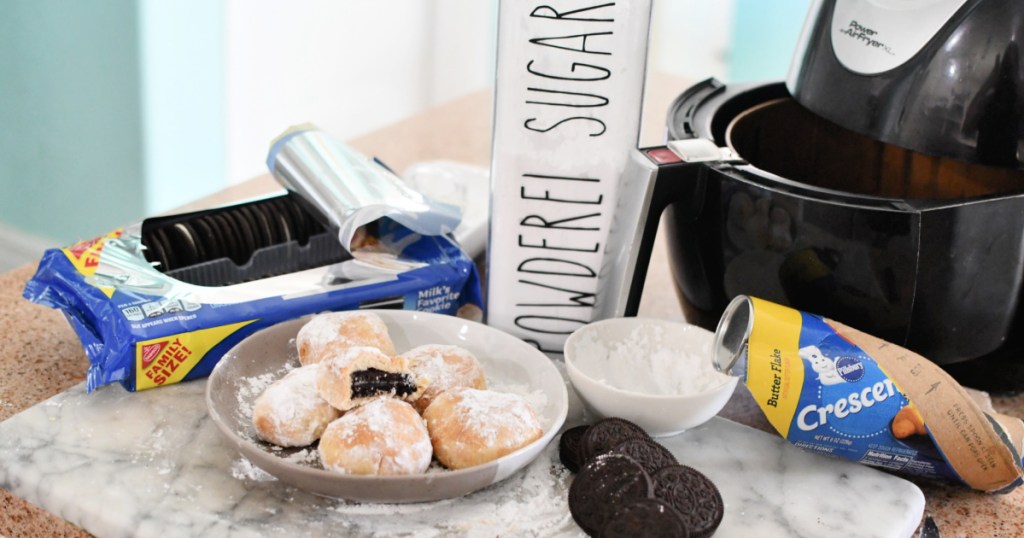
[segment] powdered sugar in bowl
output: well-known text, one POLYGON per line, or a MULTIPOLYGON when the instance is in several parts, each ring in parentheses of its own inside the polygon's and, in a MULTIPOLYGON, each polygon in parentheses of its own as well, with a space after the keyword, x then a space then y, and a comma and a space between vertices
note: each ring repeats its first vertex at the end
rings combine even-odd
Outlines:
POLYGON ((683 323, 645 318, 616 318, 591 323, 575 331, 566 341, 564 351, 567 372, 573 386, 590 411, 602 417, 617 416, 633 421, 655 436, 669 436, 700 425, 714 416, 723 408, 735 389, 737 378, 718 373, 712 365, 713 333, 699 327, 683 323))

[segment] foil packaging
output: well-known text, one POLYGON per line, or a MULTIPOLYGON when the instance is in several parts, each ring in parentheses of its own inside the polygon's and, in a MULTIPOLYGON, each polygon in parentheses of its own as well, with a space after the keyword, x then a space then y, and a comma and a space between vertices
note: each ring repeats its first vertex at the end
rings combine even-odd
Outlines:
POLYGON ((274 142, 267 160, 268 168, 285 188, 296 193, 319 211, 338 232, 339 240, 347 251, 352 252, 352 240, 358 228, 387 216, 416 233, 424 235, 441 235, 453 232, 460 222, 461 216, 458 206, 435 201, 412 189, 393 172, 377 160, 369 158, 312 126, 301 126, 289 130, 274 142))

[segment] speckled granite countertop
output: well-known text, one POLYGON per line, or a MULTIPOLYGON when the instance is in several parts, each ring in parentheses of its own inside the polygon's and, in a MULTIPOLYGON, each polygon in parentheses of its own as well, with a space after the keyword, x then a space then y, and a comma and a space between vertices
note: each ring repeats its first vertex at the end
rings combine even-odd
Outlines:
MULTIPOLYGON (((35 267, 25 266, 0 276, 0 371, 0 422, 84 380, 88 363, 77 337, 58 312, 29 303, 20 296, 35 267)), ((419 160, 448 159, 486 166, 490 147, 490 94, 480 93, 439 107, 405 122, 352 141, 359 150, 378 156, 398 171, 419 160)), ((964 488, 925 480, 915 480, 927 498, 926 514, 933 517, 944 537, 1024 537, 1024 487, 1002 496, 975 493, 964 488)), ((89 536, 81 530, 0 488, 0 535, 8 538, 47 536, 89 536)), ((682 80, 656 79, 648 88, 645 142, 657 143, 661 121, 672 97, 686 85, 682 80)), ((766 430, 767 426, 755 402, 743 391, 738 391, 721 415, 766 430)), ((641 315, 671 319, 683 319, 673 294, 646 293, 641 304, 641 315)), ((273 182, 264 176, 197 203, 196 207, 228 202, 275 189, 273 182)), ((664 245, 657 244, 651 263, 646 290, 662 290, 671 287, 664 245)), ((997 411, 1024 418, 1024 395, 992 397, 997 411)))

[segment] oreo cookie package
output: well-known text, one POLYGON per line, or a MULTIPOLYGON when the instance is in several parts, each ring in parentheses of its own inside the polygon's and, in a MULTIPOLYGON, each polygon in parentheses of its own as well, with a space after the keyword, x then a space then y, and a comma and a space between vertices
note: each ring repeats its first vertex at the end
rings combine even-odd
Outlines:
POLYGON ((81 340, 90 361, 86 384, 89 391, 118 381, 129 391, 143 390, 207 376, 224 353, 249 334, 278 322, 320 312, 366 308, 412 309, 479 319, 482 315, 479 278, 474 263, 451 236, 460 219, 457 208, 431 200, 410 189, 387 168, 314 129, 305 128, 287 133, 275 143, 267 163, 288 193, 214 209, 149 219, 114 231, 102 237, 47 251, 23 293, 27 299, 62 311, 81 340))

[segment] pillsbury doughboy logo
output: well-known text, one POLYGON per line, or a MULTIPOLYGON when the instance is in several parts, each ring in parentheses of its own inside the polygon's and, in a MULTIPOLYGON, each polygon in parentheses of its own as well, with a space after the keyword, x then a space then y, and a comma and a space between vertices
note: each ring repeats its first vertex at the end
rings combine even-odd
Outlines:
POLYGON ((859 381, 864 377, 865 371, 864 365, 859 359, 854 356, 843 356, 836 359, 835 366, 837 374, 844 380, 848 382, 855 382, 859 381))
POLYGON ((799 355, 806 365, 804 383, 791 433, 804 442, 822 442, 826 440, 853 449, 860 439, 869 439, 888 431, 888 422, 904 403, 905 398, 874 362, 857 347, 837 334, 821 319, 813 316, 805 316, 800 339, 799 355))
POLYGON ((818 346, 811 345, 800 348, 799 353, 800 357, 809 362, 813 371, 818 374, 817 379, 823 385, 832 385, 843 382, 836 369, 836 365, 834 360, 824 354, 818 346))

